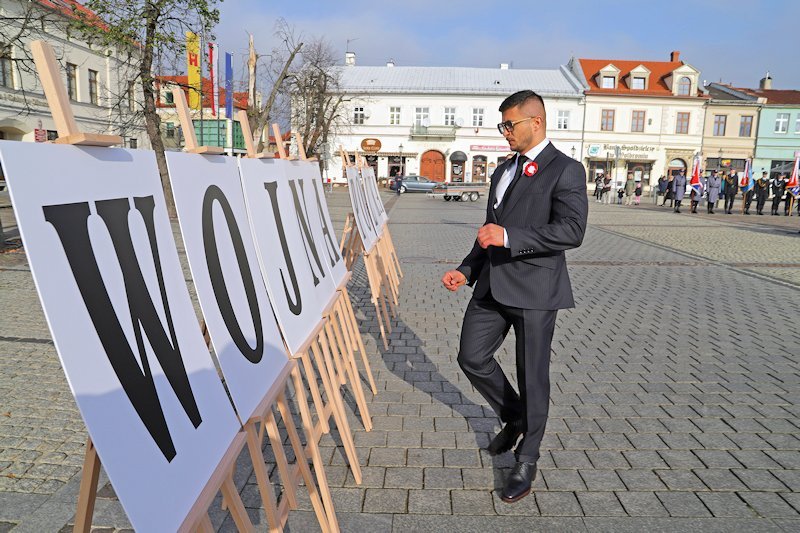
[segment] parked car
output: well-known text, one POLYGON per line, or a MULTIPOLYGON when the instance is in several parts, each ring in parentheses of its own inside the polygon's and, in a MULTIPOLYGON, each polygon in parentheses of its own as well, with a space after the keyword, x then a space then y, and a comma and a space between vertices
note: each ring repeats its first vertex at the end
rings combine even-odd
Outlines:
MULTIPOLYGON (((402 181, 400 193, 410 192, 429 192, 439 183, 426 178, 428 177, 413 175, 401 176, 402 181)), ((390 190, 395 190, 395 178, 390 178, 389 185, 390 190)))

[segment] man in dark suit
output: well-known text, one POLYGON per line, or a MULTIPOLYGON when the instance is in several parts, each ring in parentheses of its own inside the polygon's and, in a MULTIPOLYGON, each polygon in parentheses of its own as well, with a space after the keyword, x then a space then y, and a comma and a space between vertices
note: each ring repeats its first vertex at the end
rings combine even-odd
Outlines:
POLYGON ((532 91, 520 91, 507 98, 500 106, 503 121, 497 126, 517 156, 500 165, 492 175, 485 223, 478 232, 473 248, 457 269, 445 273, 441 280, 447 289, 454 291, 464 284, 476 285, 463 321, 458 362, 472 384, 483 396, 506 425, 487 447, 491 454, 503 453, 515 447, 516 463, 505 484, 501 497, 505 502, 515 502, 528 494, 535 474, 548 414, 550 387, 549 375, 550 349, 558 310, 575 306, 563 251, 580 246, 585 232, 588 208, 585 171, 581 164, 556 149, 546 138, 546 114, 542 98, 532 91), (516 336, 516 365, 519 393, 515 391, 494 356, 512 326, 516 336))

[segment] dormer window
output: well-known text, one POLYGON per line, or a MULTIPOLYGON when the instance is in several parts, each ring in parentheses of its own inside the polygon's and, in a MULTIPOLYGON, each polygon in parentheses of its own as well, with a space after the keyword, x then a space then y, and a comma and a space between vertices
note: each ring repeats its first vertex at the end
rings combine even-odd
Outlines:
POLYGON ((680 78, 678 86, 678 95, 683 96, 689 96, 691 93, 691 78, 684 76, 680 78))
POLYGON ((602 79, 602 88, 607 89, 613 89, 615 88, 615 84, 616 78, 612 76, 603 76, 602 79))
POLYGON ((608 64, 597 73, 595 80, 598 86, 603 89, 617 89, 619 81, 620 70, 614 64, 608 64))
POLYGON ((644 90, 645 88, 645 78, 643 77, 635 77, 632 79, 632 83, 631 88, 634 90, 644 90))

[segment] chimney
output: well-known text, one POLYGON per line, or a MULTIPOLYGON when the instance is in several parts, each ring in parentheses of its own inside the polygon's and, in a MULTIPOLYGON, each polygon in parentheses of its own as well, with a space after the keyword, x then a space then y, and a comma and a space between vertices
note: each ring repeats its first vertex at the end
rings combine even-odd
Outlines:
POLYGON ((675 50, 671 52, 670 57, 670 62, 676 62, 680 61, 680 51, 675 50))
POLYGON ((761 90, 768 90, 772 89, 772 79, 769 72, 767 72, 765 76, 765 77, 760 80, 759 86, 761 90))
POLYGON ((354 52, 346 52, 345 57, 345 65, 348 66, 355 66, 356 60, 356 56, 354 52))
POLYGON ((503 70, 508 70, 509 68, 509 63, 501 63, 500 65, 500 69, 503 70))
POLYGON ((394 67, 395 65, 395 63, 393 59, 390 59, 386 64, 387 67, 394 67))

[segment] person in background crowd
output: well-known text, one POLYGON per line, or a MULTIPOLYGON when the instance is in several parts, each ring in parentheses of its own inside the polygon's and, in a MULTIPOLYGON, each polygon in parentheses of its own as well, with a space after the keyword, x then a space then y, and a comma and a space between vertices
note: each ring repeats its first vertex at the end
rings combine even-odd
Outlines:
POLYGON ((771 215, 778 215, 779 208, 781 200, 784 195, 786 182, 783 175, 777 176, 772 180, 771 187, 771 191, 773 195, 772 202, 772 206, 771 215))
POLYGON ((625 201, 625 205, 631 205, 632 203, 636 185, 634 179, 633 172, 628 173, 624 187, 625 201))
POLYGON ((763 209, 767 199, 769 195, 769 183, 766 172, 756 181, 755 188, 756 192, 757 208, 757 215, 763 215, 763 209))
MULTIPOLYGON (((697 207, 700 203, 702 199, 702 192, 698 192, 694 187, 691 187, 690 194, 690 204, 691 208, 689 212, 697 214, 697 207)), ((700 181, 702 185, 702 189, 705 190, 706 186, 706 179, 701 176, 700 181)))
MULTIPOLYGON (((744 211, 744 215, 750 215, 749 210, 751 206, 753 197, 755 193, 755 183, 747 192, 743 193, 744 211)), ((765 170, 762 174, 762 179, 766 179, 767 172, 765 170)))
POLYGON ((603 182, 602 197, 602 201, 607 204, 611 204, 612 202, 611 195, 612 197, 611 188, 612 190, 611 182, 611 178, 606 175, 603 182))
POLYGON ((624 188, 620 187, 617 192, 618 199, 617 202, 618 205, 622 205, 623 201, 623 197, 625 193, 624 190, 624 188))
POLYGON ((641 180, 635 182, 636 186, 634 191, 635 199, 635 205, 640 205, 640 200, 642 195, 643 185, 641 180))
POLYGON ((722 181, 721 177, 717 173, 714 169, 707 180, 707 189, 708 193, 707 202, 707 212, 710 214, 714 214, 715 205, 719 198, 722 181))
POLYGON ((667 181, 665 191, 664 199, 661 205, 664 206, 667 200, 671 201, 670 202, 670 208, 673 208, 674 196, 673 190, 672 188, 674 180, 674 176, 670 176, 667 181))
POLYGON ((596 174, 595 183, 595 188, 594 195, 595 201, 599 203, 601 200, 603 184, 603 172, 596 174))
POLYGON ((672 181, 671 189, 675 202, 674 213, 681 213, 680 209, 681 203, 685 194, 686 184, 687 180, 684 171, 681 171, 672 181))
POLYGON ((733 170, 729 175, 725 176, 724 181, 725 214, 731 214, 735 198, 738 192, 738 178, 733 170))
POLYGON ((664 175, 659 177, 657 184, 657 189, 656 202, 657 204, 657 199, 659 195, 665 195, 667 187, 668 181, 664 175))
POLYGON ((395 178, 395 190, 397 195, 400 195, 402 191, 401 190, 403 181, 402 176, 398 175, 395 178))

